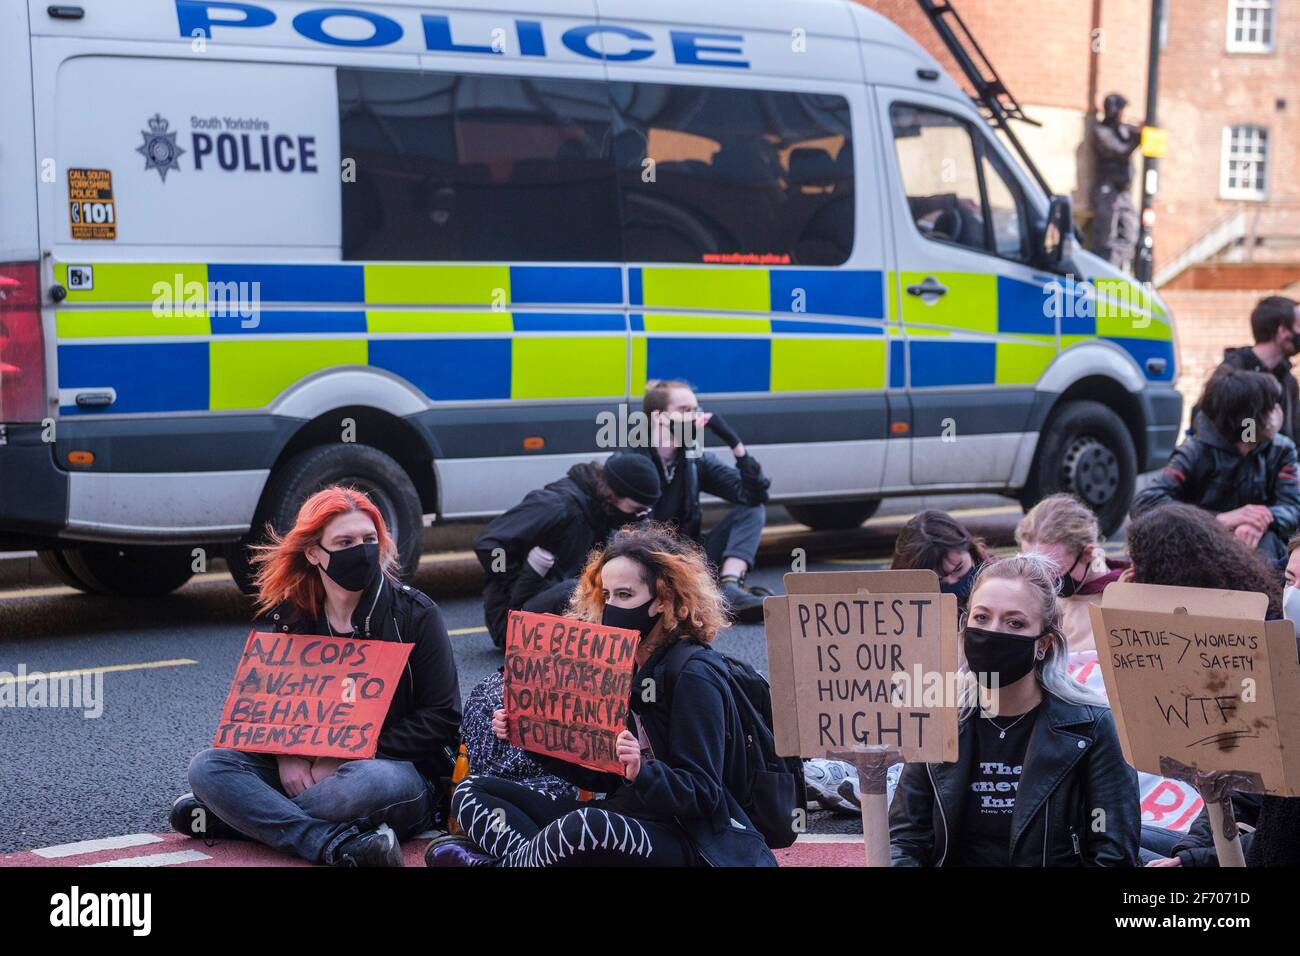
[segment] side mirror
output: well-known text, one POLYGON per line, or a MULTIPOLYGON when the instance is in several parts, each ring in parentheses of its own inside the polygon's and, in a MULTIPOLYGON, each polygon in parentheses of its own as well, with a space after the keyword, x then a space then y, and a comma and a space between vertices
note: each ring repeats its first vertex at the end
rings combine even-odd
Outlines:
POLYGON ((1051 198, 1046 221, 1042 234, 1039 251, 1041 262, 1047 267, 1059 272, 1071 258, 1069 248, 1074 240, 1074 229, 1071 200, 1068 196, 1056 195, 1051 198))

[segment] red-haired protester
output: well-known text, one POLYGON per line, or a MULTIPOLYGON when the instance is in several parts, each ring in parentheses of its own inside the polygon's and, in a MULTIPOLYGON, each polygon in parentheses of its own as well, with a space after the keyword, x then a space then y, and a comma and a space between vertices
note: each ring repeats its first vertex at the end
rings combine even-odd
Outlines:
POLYGON ((400 841, 428 829, 436 802, 436 780, 450 774, 458 737, 462 701, 450 641, 440 610, 430 597, 397 581, 397 551, 380 512, 364 492, 336 485, 313 494, 300 508, 294 527, 285 535, 274 534, 257 555, 258 630, 408 643, 414 646, 380 732, 374 759, 348 760, 253 753, 213 747, 196 754, 189 767, 190 792, 174 803, 170 822, 177 831, 197 838, 246 837, 312 862, 338 866, 402 866, 400 841))

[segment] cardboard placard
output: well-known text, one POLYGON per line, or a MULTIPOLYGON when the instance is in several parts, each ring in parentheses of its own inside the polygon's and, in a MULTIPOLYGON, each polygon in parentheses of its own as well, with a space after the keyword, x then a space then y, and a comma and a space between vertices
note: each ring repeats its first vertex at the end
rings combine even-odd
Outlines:
POLYGON ((1300 795, 1300 672, 1294 628, 1289 621, 1264 621, 1268 599, 1263 594, 1118 582, 1107 587, 1101 604, 1089 608, 1108 698, 1127 762, 1140 771, 1169 775, 1170 766, 1198 773, 1236 773, 1269 794, 1300 795))
POLYGON ((383 723, 412 648, 410 644, 252 631, 246 641, 212 745, 251 752, 349 759, 368 759, 374 757, 383 723))
POLYGON ((958 708, 942 690, 954 685, 958 666, 956 597, 939 593, 937 576, 929 571, 791 573, 784 576, 788 595, 766 598, 764 606, 776 745, 782 755, 812 757, 855 748, 883 746, 900 750, 904 759, 941 762, 956 760, 958 708))
POLYGON ((510 611, 505 651, 504 696, 511 745, 599 771, 622 773, 622 766, 616 757, 615 741, 626 725, 639 632, 545 614, 510 611))

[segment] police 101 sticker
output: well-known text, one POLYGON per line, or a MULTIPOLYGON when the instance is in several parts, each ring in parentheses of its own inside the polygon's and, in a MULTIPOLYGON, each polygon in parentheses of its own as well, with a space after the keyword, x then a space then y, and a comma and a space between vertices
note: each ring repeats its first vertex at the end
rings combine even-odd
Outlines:
POLYGON ((103 169, 69 168, 67 172, 69 191, 69 218, 72 239, 101 240, 115 240, 117 236, 117 223, 111 171, 103 169))

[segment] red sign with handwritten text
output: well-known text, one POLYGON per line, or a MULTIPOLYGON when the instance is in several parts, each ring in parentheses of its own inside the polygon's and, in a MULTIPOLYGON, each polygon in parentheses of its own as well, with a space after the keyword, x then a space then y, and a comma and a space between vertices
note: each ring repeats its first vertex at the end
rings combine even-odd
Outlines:
POLYGON ((369 759, 375 755, 379 734, 412 647, 408 644, 253 631, 249 636, 224 706, 213 745, 245 751, 347 759, 369 759))
POLYGON ((615 741, 626 726, 638 632, 544 614, 511 611, 507 635, 504 686, 510 741, 514 746, 596 770, 621 773, 622 767, 616 756, 615 741))

